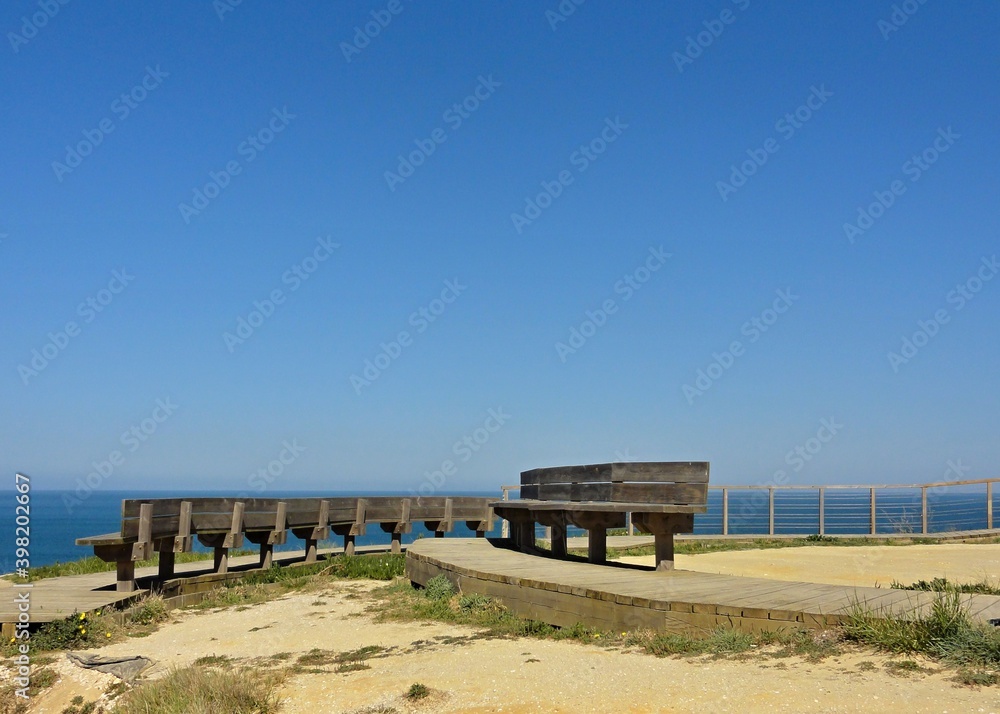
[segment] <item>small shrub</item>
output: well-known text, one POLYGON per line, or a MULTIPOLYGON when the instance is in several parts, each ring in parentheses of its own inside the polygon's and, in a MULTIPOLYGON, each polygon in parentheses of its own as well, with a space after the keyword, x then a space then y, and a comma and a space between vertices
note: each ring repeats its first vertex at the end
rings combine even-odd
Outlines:
POLYGON ((455 588, 449 579, 443 575, 439 575, 430 579, 426 584, 424 593, 426 597, 432 600, 446 600, 451 598, 455 593, 455 588))
POLYGON ((431 693, 427 686, 420 683, 413 683, 404 695, 405 698, 409 700, 414 701, 426 698, 431 693))
POLYGON ((992 686, 1000 683, 1000 674, 988 672, 980 669, 974 669, 960 668, 955 678, 955 681, 970 686, 992 686))

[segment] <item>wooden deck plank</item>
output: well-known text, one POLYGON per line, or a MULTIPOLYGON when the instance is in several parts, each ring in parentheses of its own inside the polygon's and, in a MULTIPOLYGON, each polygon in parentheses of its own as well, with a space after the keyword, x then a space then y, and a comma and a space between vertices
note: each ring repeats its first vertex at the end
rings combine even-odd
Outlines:
MULTIPOLYGON (((794 627, 820 627, 837 621, 857 602, 866 602, 872 609, 914 614, 927 610, 934 594, 877 588, 780 581, 678 570, 663 572, 591 564, 523 553, 486 539, 454 539, 450 542, 423 540, 412 544, 409 557, 421 561, 421 572, 446 574, 463 571, 463 590, 496 594, 521 614, 536 613, 554 624, 573 622, 574 613, 582 622, 603 627, 609 623, 648 626, 653 623, 665 630, 708 629, 727 622, 749 631, 794 627)), ((1000 616, 1000 597, 969 596, 970 611, 976 619, 985 620, 1000 616)))

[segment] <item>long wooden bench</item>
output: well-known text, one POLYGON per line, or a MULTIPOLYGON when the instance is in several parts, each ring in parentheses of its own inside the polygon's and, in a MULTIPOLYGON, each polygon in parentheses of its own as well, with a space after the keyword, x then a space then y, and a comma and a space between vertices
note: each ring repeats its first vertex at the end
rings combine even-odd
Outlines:
POLYGON ((453 530, 454 524, 462 521, 481 538, 492 529, 494 516, 488 499, 471 497, 372 497, 368 498, 332 498, 250 499, 212 498, 123 500, 120 532, 76 539, 76 545, 93 547, 95 555, 105 561, 117 563, 117 590, 129 592, 135 589, 135 563, 159 553, 159 580, 173 577, 176 552, 191 552, 194 537, 204 546, 214 548, 214 571, 221 573, 227 572, 229 549, 242 547, 245 540, 260 546, 260 567, 271 566, 274 545, 286 544, 288 532, 305 541, 306 562, 317 560, 318 542, 329 538, 331 532, 344 538, 344 553, 354 554, 356 536, 365 534, 367 525, 376 524, 391 537, 391 552, 400 552, 402 535, 411 532, 413 522, 420 522, 438 538, 453 530))
POLYGON ((692 533, 694 528, 694 513, 706 513, 709 470, 708 462, 620 462, 589 465, 534 469, 521 473, 520 500, 492 502, 493 511, 510 522, 512 541, 522 550, 533 550, 535 545, 535 524, 540 523, 551 528, 551 553, 557 557, 566 557, 566 526, 573 525, 588 531, 588 561, 595 563, 606 562, 607 529, 625 527, 627 513, 639 531, 654 535, 657 570, 671 570, 674 566, 673 539, 674 533, 692 533))

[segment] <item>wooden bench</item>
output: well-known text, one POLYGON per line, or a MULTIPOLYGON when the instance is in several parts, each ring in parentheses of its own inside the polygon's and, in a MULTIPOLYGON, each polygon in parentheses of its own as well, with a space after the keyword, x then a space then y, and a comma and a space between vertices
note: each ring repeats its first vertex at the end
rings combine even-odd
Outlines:
POLYGON ((588 531, 588 560, 593 563, 606 563, 606 529, 625 527, 627 514, 631 513, 632 522, 640 531, 654 536, 657 570, 670 570, 674 568, 673 537, 675 533, 692 533, 694 526, 694 513, 706 513, 709 466, 708 462, 621 462, 590 465, 534 469, 521 474, 520 500, 492 502, 495 513, 511 523, 511 539, 521 550, 532 550, 535 544, 535 524, 540 523, 552 529, 551 552, 555 557, 566 557, 566 527, 573 525, 588 531))
POLYGON ((242 547, 245 540, 260 546, 260 567, 271 566, 274 546, 286 543, 288 532, 305 541, 306 563, 317 560, 318 542, 329 538, 331 531, 344 539, 344 553, 354 554, 356 536, 365 534, 367 524, 377 524, 391 536, 391 552, 400 553, 402 534, 412 532, 412 522, 421 522, 439 538, 452 531, 455 523, 462 521, 481 538, 493 527, 493 512, 486 498, 462 497, 373 497, 369 498, 333 498, 249 499, 213 498, 123 500, 120 532, 76 539, 76 545, 93 547, 95 555, 105 561, 117 563, 117 590, 129 592, 135 589, 135 562, 159 554, 158 580, 173 578, 176 552, 191 552, 194 537, 204 546, 214 548, 214 570, 219 573, 227 573, 229 549, 242 547))

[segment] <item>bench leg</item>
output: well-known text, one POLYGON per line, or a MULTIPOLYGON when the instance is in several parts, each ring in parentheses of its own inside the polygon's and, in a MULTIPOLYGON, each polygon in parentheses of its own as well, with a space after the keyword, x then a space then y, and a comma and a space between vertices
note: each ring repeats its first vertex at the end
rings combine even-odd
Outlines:
POLYGON ((344 554, 349 556, 353 556, 355 552, 355 535, 344 535, 344 554))
POLYGON ((391 551, 393 554, 397 554, 401 553, 401 533, 395 532, 391 534, 391 551))
POLYGON ((664 533, 658 533, 654 535, 655 543, 655 558, 657 570, 668 571, 674 569, 674 535, 671 531, 664 533))
POLYGON ((486 534, 485 531, 480 530, 476 530, 475 533, 475 537, 478 538, 485 538, 486 534))
POLYGON ((445 537, 445 533, 443 531, 437 530, 434 533, 434 537, 437 538, 443 538, 445 537))
POLYGON ((517 543, 521 551, 527 551, 535 548, 536 537, 535 534, 535 521, 522 521, 517 524, 518 536, 517 543))
POLYGON ((306 548, 305 563, 313 563, 317 561, 317 539, 306 539, 306 548))
POLYGON ((228 548, 224 547, 214 547, 214 572, 220 574, 224 574, 228 572, 228 548))
POLYGON ((121 592, 132 592, 136 590, 135 577, 135 563, 131 560, 125 561, 117 561, 117 576, 116 591, 121 592))
POLYGON ((567 554, 567 538, 566 527, 563 525, 556 525, 551 527, 551 554, 557 558, 565 558, 567 554))
POLYGON ((164 550, 159 552, 158 578, 161 582, 174 577, 175 558, 175 554, 172 550, 168 551, 164 550))
POLYGON ((604 528, 593 528, 588 531, 588 562, 598 564, 604 564, 607 560, 607 530, 604 528))
POLYGON ((273 558, 273 545, 268 543, 262 543, 260 546, 260 568, 264 569, 268 569, 272 566, 273 558))

